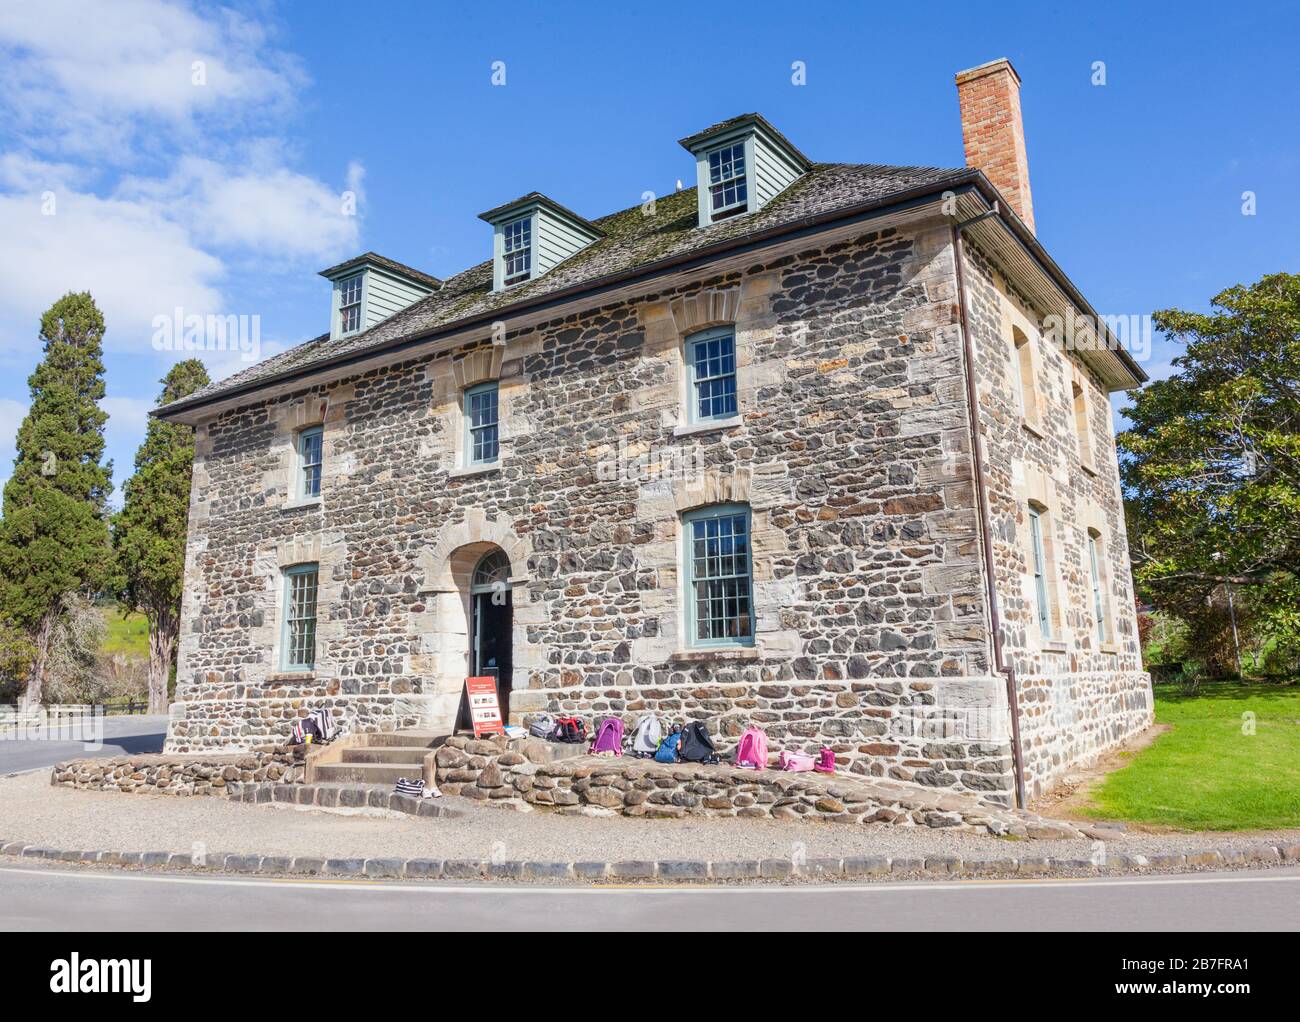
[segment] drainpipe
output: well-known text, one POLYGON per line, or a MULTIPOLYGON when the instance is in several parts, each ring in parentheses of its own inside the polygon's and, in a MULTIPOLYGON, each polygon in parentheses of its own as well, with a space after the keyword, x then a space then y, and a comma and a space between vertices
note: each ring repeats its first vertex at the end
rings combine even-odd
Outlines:
POLYGON ((1022 809, 1027 804, 1021 742, 1017 686, 1014 668, 1005 662, 992 544, 992 537, 980 421, 980 412, 976 387, 974 354, 969 325, 966 290, 964 285, 962 231, 977 222, 1001 214, 996 202, 992 210, 952 226, 952 234, 966 392, 971 435, 975 492, 984 558, 984 571, 992 637, 994 670, 1006 676, 1007 695, 1011 718, 1012 750, 1016 803, 1022 809))

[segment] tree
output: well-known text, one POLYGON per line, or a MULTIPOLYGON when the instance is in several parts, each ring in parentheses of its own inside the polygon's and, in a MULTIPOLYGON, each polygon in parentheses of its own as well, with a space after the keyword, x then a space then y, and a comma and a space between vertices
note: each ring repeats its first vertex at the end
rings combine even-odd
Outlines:
MULTIPOLYGON (((166 713, 168 702, 168 682, 180 626, 180 604, 194 446, 193 428, 151 417, 143 443, 136 454, 134 475, 124 485, 124 508, 114 517, 113 536, 119 574, 116 586, 120 602, 129 609, 145 613, 149 626, 149 713, 166 713)), ((210 381, 201 361, 192 359, 179 362, 165 375, 159 405, 185 397, 210 381)))
POLYGON ((1124 410, 1133 426, 1118 437, 1136 579, 1141 590, 1156 604, 1209 631, 1215 631, 1229 587, 1263 622, 1263 629, 1295 627, 1294 599, 1300 579, 1300 276, 1282 273, 1266 276, 1252 286, 1234 286, 1215 296, 1209 314, 1167 310, 1154 314, 1156 329, 1186 349, 1173 360, 1174 374, 1130 395, 1134 406, 1124 410))
POLYGON ((52 638, 69 594, 92 595, 101 590, 111 575, 111 550, 105 506, 111 489, 111 462, 103 464, 105 412, 98 406, 105 393, 102 356, 103 318, 89 292, 65 294, 42 317, 39 331, 45 356, 29 378, 31 406, 17 433, 15 467, 3 490, 3 520, 0 524, 0 616, 30 639, 31 663, 27 673, 25 705, 32 706, 41 702, 52 638))

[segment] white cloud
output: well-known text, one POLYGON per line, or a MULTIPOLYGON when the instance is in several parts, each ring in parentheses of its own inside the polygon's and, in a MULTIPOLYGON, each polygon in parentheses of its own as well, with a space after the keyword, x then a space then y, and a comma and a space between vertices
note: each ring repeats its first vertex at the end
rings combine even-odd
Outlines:
MULTIPOLYGON (((275 164, 231 170, 211 160, 183 156, 172 176, 160 181, 129 179, 120 191, 160 210, 167 209, 187 224, 196 237, 213 246, 250 248, 265 256, 331 259, 354 248, 357 241, 357 216, 345 214, 342 191, 306 175, 275 164)), ((349 167, 349 185, 362 173, 355 163, 349 167)))
POLYGON ((61 151, 93 152, 101 160, 129 158, 144 122, 166 122, 175 130, 191 132, 199 119, 223 121, 280 115, 291 103, 304 78, 294 59, 269 47, 265 27, 223 7, 206 17, 180 4, 151 0, 119 0, 108 6, 97 0, 43 0, 38 4, 8 4, 0 8, 0 47, 6 54, 0 65, 0 102, 8 107, 13 127, 38 147, 57 145, 61 151))
MULTIPOLYGON (((225 8, 163 0, 44 0, 36 4, 0 4, 0 268, 0 362, 10 374, 0 390, 0 444, 11 444, 25 406, 22 378, 39 357, 37 327, 40 314, 68 290, 90 290, 107 320, 109 444, 122 480, 145 428, 145 415, 172 356, 152 349, 153 319, 180 307, 187 316, 274 314, 283 294, 305 288, 302 277, 359 249, 359 222, 364 211, 364 167, 354 160, 340 178, 309 173, 297 165, 300 150, 288 127, 307 79, 296 57, 276 48, 274 28, 256 5, 257 19, 225 8), (355 216, 345 209, 344 191, 355 193, 355 216)), ((237 352, 203 352, 214 380, 249 366, 237 352)), ((263 339, 262 358, 285 346, 263 339)), ((13 460, 0 448, 0 474, 13 460)))
POLYGON ((305 80, 293 58, 269 47, 266 27, 224 8, 204 8, 202 13, 163 0, 129 0, 106 7, 93 0, 55 0, 41 4, 0 7, 0 115, 17 129, 18 145, 0 155, 0 354, 30 353, 38 315, 65 291, 90 289, 108 320, 107 349, 140 350, 150 342, 152 318, 181 306, 187 314, 254 314, 242 298, 228 294, 232 266, 242 266, 264 281, 278 273, 316 269, 357 250, 360 218, 344 209, 344 188, 361 196, 364 168, 352 162, 341 188, 290 166, 291 144, 272 134, 249 134, 247 124, 274 112, 282 119, 305 80), (85 161, 85 142, 98 136, 113 140, 85 161), (204 61, 205 85, 193 85, 191 63, 204 61), (131 173, 113 178, 112 163, 132 166, 131 173), (175 130, 155 130, 161 120, 175 130))
POLYGON ((150 345, 149 325, 153 317, 178 305, 198 312, 219 311, 224 300, 217 284, 224 270, 221 260, 195 246, 186 230, 146 206, 74 192, 55 193, 55 215, 44 215, 40 196, 31 194, 0 195, 0 232, 6 240, 0 247, 0 295, 5 315, 0 324, 0 350, 36 350, 36 325, 43 310, 68 290, 89 290, 107 319, 105 344, 108 349, 143 350, 150 345))

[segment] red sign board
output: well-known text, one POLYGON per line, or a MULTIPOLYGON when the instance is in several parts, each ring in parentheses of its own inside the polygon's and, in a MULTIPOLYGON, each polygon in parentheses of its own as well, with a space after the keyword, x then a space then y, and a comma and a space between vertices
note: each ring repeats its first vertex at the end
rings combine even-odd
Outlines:
POLYGON ((504 725, 502 720, 495 678, 490 676, 466 678, 466 688, 472 723, 475 737, 488 733, 504 734, 504 725))

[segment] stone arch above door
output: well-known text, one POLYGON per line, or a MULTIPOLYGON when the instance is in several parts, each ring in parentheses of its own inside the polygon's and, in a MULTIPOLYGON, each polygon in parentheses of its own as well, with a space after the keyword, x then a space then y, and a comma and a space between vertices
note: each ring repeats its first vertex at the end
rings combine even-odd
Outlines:
POLYGON ((503 517, 490 518, 481 511, 471 511, 464 520, 444 529, 436 544, 426 549, 418 560, 425 577, 420 592, 453 592, 463 587, 465 565, 470 558, 476 562, 479 556, 494 546, 503 550, 511 563, 511 584, 519 584, 528 582, 527 569, 530 553, 529 545, 516 533, 508 520, 503 517))

